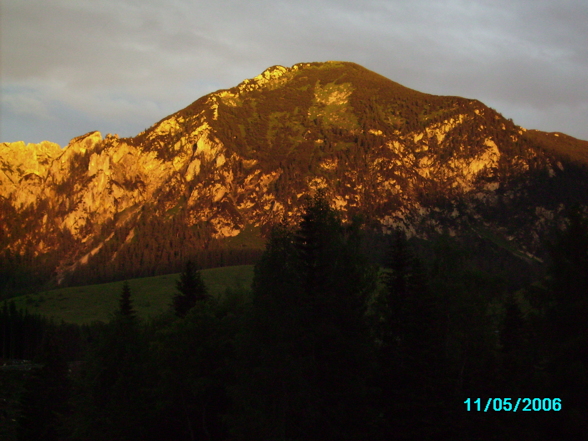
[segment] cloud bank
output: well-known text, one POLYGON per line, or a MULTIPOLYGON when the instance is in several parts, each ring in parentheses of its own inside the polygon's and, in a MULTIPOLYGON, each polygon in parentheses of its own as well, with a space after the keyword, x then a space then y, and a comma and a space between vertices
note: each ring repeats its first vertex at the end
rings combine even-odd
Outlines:
POLYGON ((427 93, 476 98, 527 128, 562 132, 588 140, 588 25, 588 2, 581 0, 558 2, 541 0, 435 1, 431 0, 395 1, 376 0, 357 2, 344 0, 252 1, 221 0, 213 2, 178 0, 102 0, 1 0, 1 90, 0 141, 38 142, 45 139, 64 145, 74 137, 93 130, 130 137, 209 92, 233 86, 275 64, 289 66, 300 62, 338 60, 355 62, 408 87, 427 93))

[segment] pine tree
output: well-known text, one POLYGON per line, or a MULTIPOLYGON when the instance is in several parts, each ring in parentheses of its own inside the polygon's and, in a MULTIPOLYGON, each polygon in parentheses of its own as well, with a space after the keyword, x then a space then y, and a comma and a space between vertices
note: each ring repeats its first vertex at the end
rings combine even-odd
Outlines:
POLYGON ((176 284, 178 293, 173 297, 173 306, 176 315, 181 318, 185 317, 187 314, 198 302, 203 301, 209 298, 207 288, 202 278, 200 271, 198 271, 192 261, 188 261, 185 268, 176 284))
POLYGON ((503 327, 500 334, 500 342, 502 347, 502 351, 506 354, 511 354, 517 351, 522 346, 524 321, 523 315, 514 295, 515 294, 510 294, 507 299, 505 305, 506 310, 503 327))
POLYGON ((406 362, 406 354, 410 347, 410 341, 415 340, 413 332, 419 332, 417 328, 422 327, 423 323, 429 323, 428 319, 419 324, 420 319, 425 319, 425 315, 433 314, 433 302, 426 279, 427 275, 423 263, 413 253, 409 248, 405 233, 399 230, 395 232, 388 260, 388 270, 381 276, 386 290, 379 299, 380 328, 378 337, 384 346, 389 346, 388 350, 399 358, 398 362, 406 362), (419 313, 422 317, 416 317, 419 313))
POLYGON ((336 236, 341 234, 341 225, 335 214, 330 208, 325 198, 320 196, 316 198, 308 200, 297 232, 295 236, 295 245, 298 252, 299 262, 301 266, 300 271, 304 278, 304 288, 310 295, 328 289, 329 277, 328 278, 329 267, 335 264, 338 256, 333 253, 334 249, 337 245, 336 236), (326 254, 332 254, 329 259, 326 254))
POLYGON ((294 230, 283 225, 273 230, 264 254, 255 269, 253 288, 253 315, 250 341, 246 351, 250 365, 245 367, 247 392, 243 394, 249 407, 240 412, 244 421, 239 429, 265 439, 357 439, 365 434, 370 420, 366 382, 370 371, 371 349, 368 331, 364 321, 366 298, 374 284, 367 275, 374 270, 359 253, 359 233, 357 225, 346 229, 335 211, 330 208, 323 194, 308 200, 299 226, 294 230))
POLYGON ((586 318, 588 314, 588 219, 577 206, 569 212, 569 224, 566 230, 558 234, 557 240, 551 247, 551 297, 545 318, 543 339, 548 350, 549 369, 553 388, 567 405, 569 418, 563 421, 558 429, 570 439, 580 439, 579 434, 588 434, 588 423, 578 415, 586 415, 588 408, 586 397, 588 393, 588 322, 586 318))
POLYGON ((424 265, 410 249, 404 232, 396 230, 390 250, 388 271, 383 274, 384 290, 378 299, 375 309, 375 336, 378 343, 380 405, 383 412, 383 432, 390 436, 423 437, 431 436, 436 430, 431 422, 424 424, 423 415, 439 413, 443 367, 442 346, 444 335, 438 299, 427 283, 427 275, 424 265))
POLYGON ((136 318, 136 314, 132 306, 131 293, 128 283, 124 282, 119 302, 119 307, 110 323, 96 327, 96 334, 86 355, 77 384, 76 400, 73 418, 74 438, 95 441, 104 439, 139 440, 147 439, 147 426, 149 410, 148 375, 148 348, 142 327, 136 318))
POLYGON ((122 292, 119 301, 119 313, 121 317, 131 320, 134 320, 136 317, 136 313, 134 309, 131 297, 131 293, 130 286, 126 280, 123 284, 122 292))
POLYGON ((526 337, 526 325, 524 317, 515 296, 511 292, 505 300, 505 315, 499 337, 500 345, 501 349, 500 354, 502 362, 501 370, 505 393, 508 389, 512 395, 521 394, 524 396, 525 387, 529 379, 529 372, 533 371, 533 363, 530 362, 530 352, 528 348, 528 341, 526 337))
POLYGON ((68 366, 59 349, 56 337, 52 332, 48 331, 43 341, 39 359, 42 367, 33 369, 28 378, 20 401, 21 407, 19 417, 17 421, 17 437, 19 441, 45 440, 50 441, 64 439, 65 433, 65 421, 69 410, 70 382, 68 375, 68 366))

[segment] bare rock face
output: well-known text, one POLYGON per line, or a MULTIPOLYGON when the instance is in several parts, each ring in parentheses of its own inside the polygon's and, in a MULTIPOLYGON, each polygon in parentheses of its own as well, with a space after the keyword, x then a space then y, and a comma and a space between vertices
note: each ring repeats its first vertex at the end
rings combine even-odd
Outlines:
POLYGON ((52 161, 62 153, 59 145, 46 141, 36 144, 28 144, 21 141, 17 142, 0 144, 0 197, 10 200, 16 208, 21 209, 35 203, 41 192, 42 184, 47 177, 52 161))
POLYGON ((564 136, 552 136, 520 128, 480 102, 457 97, 432 96, 408 89, 351 62, 301 63, 290 68, 275 66, 231 89, 211 93, 134 137, 125 139, 93 132, 73 139, 64 149, 50 142, 26 145, 22 142, 0 144, 0 219, 7 227, 1 244, 16 253, 31 252, 36 255, 59 255, 58 278, 98 258, 119 266, 125 254, 137 253, 136 244, 162 234, 152 246, 162 257, 173 252, 172 248, 189 242, 193 247, 206 247, 210 240, 235 237, 248 225, 264 228, 282 220, 295 221, 300 214, 302 197, 321 188, 346 218, 360 213, 372 224, 384 229, 399 227, 422 238, 433 232, 460 233, 474 222, 509 240, 528 257, 537 251, 541 236, 570 203, 588 204, 585 171, 570 177, 568 169, 585 167, 588 143, 564 136), (574 187, 574 197, 561 196, 574 187))

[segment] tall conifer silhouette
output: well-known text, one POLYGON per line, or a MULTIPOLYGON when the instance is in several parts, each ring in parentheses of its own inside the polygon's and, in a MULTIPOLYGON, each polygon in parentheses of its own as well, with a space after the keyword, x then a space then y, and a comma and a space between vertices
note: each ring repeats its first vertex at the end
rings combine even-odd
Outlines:
POLYGON ((136 313, 133 307, 131 296, 131 292, 130 287, 126 280, 123 284, 122 292, 119 301, 119 313, 123 318, 132 319, 136 319, 136 313))
POLYGON ((188 261, 185 268, 176 284, 178 293, 175 296, 173 300, 173 305, 175 313, 178 317, 182 318, 200 301, 206 300, 209 296, 206 286, 203 281, 200 271, 198 271, 192 261, 188 261))
POLYGON ((250 365, 242 369, 247 372, 246 412, 252 412, 243 417, 243 427, 256 437, 266 439, 359 439, 366 434, 369 418, 366 380, 370 366, 370 345, 368 332, 364 322, 364 309, 367 296, 373 287, 366 276, 372 269, 358 251, 358 225, 348 227, 343 225, 338 213, 330 207, 324 193, 307 200, 301 221, 295 230, 282 225, 273 230, 264 254, 254 271, 251 339, 247 351, 250 365))

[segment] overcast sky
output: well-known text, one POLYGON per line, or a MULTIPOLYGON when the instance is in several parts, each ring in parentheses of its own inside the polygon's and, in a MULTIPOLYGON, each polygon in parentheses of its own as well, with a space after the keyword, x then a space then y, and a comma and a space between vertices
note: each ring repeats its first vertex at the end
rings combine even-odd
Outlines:
POLYGON ((208 93, 237 85, 244 79, 254 77, 271 65, 289 66, 301 62, 336 60, 353 61, 404 85, 423 92, 478 99, 524 127, 563 132, 588 141, 588 0, 354 0, 189 1, 179 0, 0 0, 1 85, 0 142, 50 140, 65 146, 71 138, 93 130, 130 137, 208 93))

